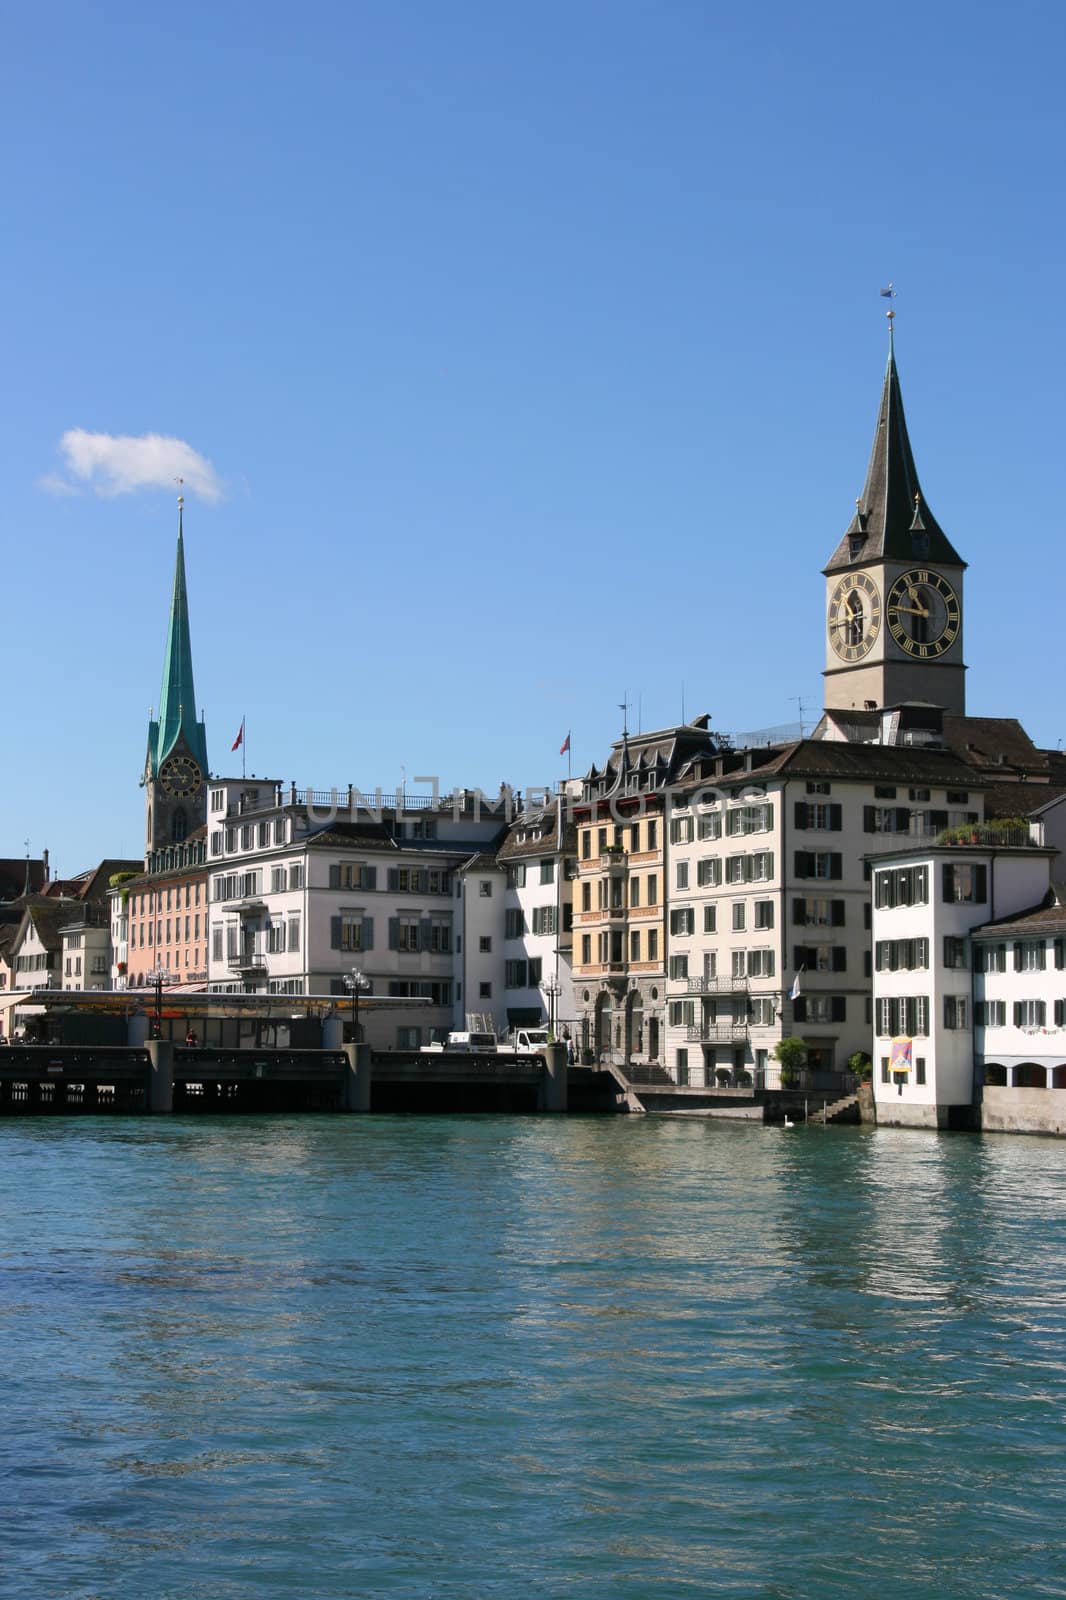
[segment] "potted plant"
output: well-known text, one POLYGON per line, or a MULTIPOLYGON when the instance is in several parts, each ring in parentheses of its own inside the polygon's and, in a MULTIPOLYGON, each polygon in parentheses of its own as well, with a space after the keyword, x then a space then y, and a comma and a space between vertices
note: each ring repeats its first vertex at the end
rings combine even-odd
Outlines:
POLYGON ((848 1059, 848 1067, 859 1082, 868 1082, 872 1076, 872 1061, 870 1055, 864 1051, 855 1051, 848 1059))
POLYGON ((799 1073, 806 1061, 807 1047, 802 1040, 793 1036, 786 1036, 781 1039, 772 1051, 772 1056, 781 1064, 780 1079, 782 1088, 792 1088, 797 1081, 799 1073))

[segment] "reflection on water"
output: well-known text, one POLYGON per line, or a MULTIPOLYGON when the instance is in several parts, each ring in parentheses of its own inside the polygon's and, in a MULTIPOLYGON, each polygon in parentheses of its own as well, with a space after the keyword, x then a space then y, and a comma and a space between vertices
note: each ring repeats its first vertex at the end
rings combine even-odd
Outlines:
POLYGON ((9 1377, 1 1458, 8 1495, 0 1594, 104 1600, 175 1596, 645 1597, 1061 1594, 1066 1243, 1065 1150, 1059 1143, 880 1131, 713 1127, 682 1119, 508 1119, 494 1117, 10 1123, 0 1126, 0 1322, 9 1377))

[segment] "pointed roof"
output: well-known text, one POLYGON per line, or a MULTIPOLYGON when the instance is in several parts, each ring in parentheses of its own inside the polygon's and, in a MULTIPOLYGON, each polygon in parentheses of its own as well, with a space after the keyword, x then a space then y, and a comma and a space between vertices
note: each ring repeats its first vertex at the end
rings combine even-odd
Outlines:
POLYGON ((183 499, 179 497, 179 525, 172 597, 164 661, 158 719, 149 723, 149 760, 154 777, 181 737, 205 774, 208 770, 205 726, 196 720, 196 703, 190 635, 183 538, 183 499))
POLYGON ((878 415, 863 493, 856 502, 856 513, 824 571, 828 573, 885 559, 907 561, 918 560, 961 567, 966 565, 941 529, 922 495, 907 429, 890 325, 889 349, 878 415))

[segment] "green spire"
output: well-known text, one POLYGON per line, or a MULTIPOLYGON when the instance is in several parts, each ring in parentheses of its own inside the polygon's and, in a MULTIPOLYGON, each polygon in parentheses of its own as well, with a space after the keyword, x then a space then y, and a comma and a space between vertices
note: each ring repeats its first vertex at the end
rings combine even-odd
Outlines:
POLYGON ((205 725, 197 721, 183 543, 183 497, 179 497, 179 525, 172 597, 157 721, 149 725, 149 755, 153 777, 182 737, 188 751, 197 761, 205 775, 208 771, 205 725))

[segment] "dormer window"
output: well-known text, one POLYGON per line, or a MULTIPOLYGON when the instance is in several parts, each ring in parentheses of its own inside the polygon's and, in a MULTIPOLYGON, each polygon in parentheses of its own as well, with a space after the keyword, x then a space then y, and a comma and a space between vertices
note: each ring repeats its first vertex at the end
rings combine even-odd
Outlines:
POLYGON ((921 529, 913 529, 911 535, 912 555, 916 558, 929 558, 929 535, 927 530, 921 529))
POLYGON ((849 539, 849 558, 853 561, 858 560, 862 552, 863 546, 865 542, 865 536, 861 534, 852 534, 849 539))

